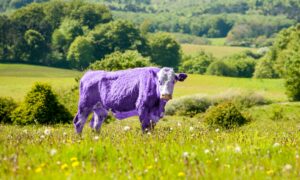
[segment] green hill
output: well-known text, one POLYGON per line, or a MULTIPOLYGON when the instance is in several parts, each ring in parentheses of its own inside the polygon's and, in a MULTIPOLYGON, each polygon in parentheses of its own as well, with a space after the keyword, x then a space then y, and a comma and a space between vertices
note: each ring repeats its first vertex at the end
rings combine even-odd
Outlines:
MULTIPOLYGON (((31 87, 33 83, 38 81, 50 83, 56 91, 62 91, 75 85, 76 85, 74 78, 80 75, 80 72, 68 70, 38 66, 28 65, 0 64, 0 96, 10 96, 20 101, 31 87), (23 71, 24 75, 21 75, 23 71)), ((268 98, 275 100, 286 100, 286 96, 284 92, 283 80, 279 79, 272 80, 266 79, 233 78, 202 75, 189 75, 188 79, 182 83, 177 83, 174 92, 174 98, 177 98, 181 96, 196 94, 210 94, 208 95, 219 94, 231 90, 247 90, 261 93, 268 98)))

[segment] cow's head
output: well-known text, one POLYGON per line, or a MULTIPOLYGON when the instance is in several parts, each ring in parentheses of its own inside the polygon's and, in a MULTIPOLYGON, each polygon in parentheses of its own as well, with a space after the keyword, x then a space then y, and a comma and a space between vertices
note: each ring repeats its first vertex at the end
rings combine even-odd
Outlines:
POLYGON ((187 75, 183 73, 177 74, 175 74, 174 70, 171 68, 167 68, 165 67, 161 69, 157 74, 159 86, 160 96, 161 99, 168 100, 172 99, 173 89, 174 91, 174 86, 177 81, 184 81, 187 77, 187 75))

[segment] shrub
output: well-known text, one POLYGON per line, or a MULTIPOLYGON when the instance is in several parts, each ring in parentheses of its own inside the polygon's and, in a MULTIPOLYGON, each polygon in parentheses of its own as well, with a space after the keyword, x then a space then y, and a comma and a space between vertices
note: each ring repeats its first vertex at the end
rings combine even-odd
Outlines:
POLYGON ((229 56, 224 58, 223 60, 227 65, 228 66, 232 68, 232 72, 233 70, 236 71, 231 73, 232 76, 241 77, 252 77, 253 74, 255 69, 256 61, 257 60, 253 59, 259 56, 255 54, 247 51, 240 53, 229 56))
POLYGON ((0 97, 0 123, 11 123, 11 119, 10 117, 11 113, 17 106, 16 102, 11 98, 4 97, 0 97))
POLYGON ((23 124, 21 125, 37 123, 38 124, 47 124, 64 123, 68 123, 73 118, 69 112, 62 104, 58 102, 56 93, 54 94, 50 85, 42 83, 36 83, 32 88, 27 94, 23 103, 17 108, 13 111, 11 116, 12 120, 15 124, 23 124))
POLYGON ((224 62, 219 60, 220 61, 215 61, 210 64, 207 69, 207 72, 205 72, 209 75, 226 76, 236 76, 236 69, 235 69, 224 62))
POLYGON ((240 109, 247 108, 257 105, 262 105, 269 104, 270 102, 270 101, 266 99, 260 94, 249 91, 245 91, 233 90, 229 90, 223 93, 212 97, 213 104, 219 104, 224 102, 231 101, 236 107, 240 109))
POLYGON ((180 67, 179 66, 179 71, 188 73, 193 74, 204 74, 206 71, 209 65, 215 60, 213 56, 211 54, 207 54, 203 51, 202 50, 199 54, 193 57, 189 57, 187 60, 183 61, 180 67))
POLYGON ((192 117, 198 114, 206 111, 210 106, 219 104, 230 101, 232 103, 239 109, 248 108, 257 105, 262 105, 267 104, 270 102, 261 95, 256 93, 246 91, 246 92, 235 90, 230 90, 226 92, 218 95, 213 96, 197 95, 185 96, 171 101, 167 103, 165 110, 166 115, 171 115, 188 116, 192 117))
POLYGON ((151 66, 154 65, 150 63, 149 59, 142 56, 136 51, 126 51, 125 53, 117 52, 115 52, 109 55, 105 56, 105 58, 103 60, 97 61, 90 65, 88 69, 97 70, 103 70, 112 71, 125 69, 139 67, 151 66))
POLYGON ((172 115, 189 116, 191 117, 199 113, 204 112, 205 112, 208 107, 212 104, 210 100, 205 96, 197 95, 193 95, 195 96, 188 96, 180 98, 174 100, 169 102, 166 107, 166 112, 165 110, 166 115, 172 115))
POLYGON ((234 104, 230 102, 225 102, 215 106, 214 106, 207 111, 204 117, 204 121, 208 124, 209 127, 216 128, 223 128, 228 129, 240 126, 244 124, 248 121, 242 114, 234 104))

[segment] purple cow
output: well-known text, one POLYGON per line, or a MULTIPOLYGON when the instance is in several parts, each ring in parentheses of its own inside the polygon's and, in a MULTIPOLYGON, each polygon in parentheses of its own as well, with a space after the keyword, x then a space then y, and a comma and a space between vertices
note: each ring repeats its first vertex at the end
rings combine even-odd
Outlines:
POLYGON ((107 116, 109 110, 111 110, 114 116, 118 119, 122 119, 138 115, 143 131, 150 129, 155 125, 164 114, 164 108, 168 100, 172 99, 173 90, 176 81, 184 81, 187 77, 185 73, 175 74, 172 68, 166 68, 146 67, 144 68, 138 68, 113 72, 97 71, 89 71, 81 78, 80 85, 80 96, 79 100, 78 111, 73 121, 77 133, 81 133, 84 125, 90 113, 93 112, 93 116, 90 125, 92 129, 99 131, 102 123, 107 116))

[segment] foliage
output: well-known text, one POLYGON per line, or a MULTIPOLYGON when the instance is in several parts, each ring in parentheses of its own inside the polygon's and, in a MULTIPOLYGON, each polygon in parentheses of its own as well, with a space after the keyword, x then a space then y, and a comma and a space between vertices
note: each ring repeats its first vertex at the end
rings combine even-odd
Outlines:
POLYGON ((29 124, 47 124, 64 123, 68 123, 73 118, 69 112, 62 104, 57 101, 57 95, 53 93, 50 85, 41 83, 36 83, 28 93, 25 98, 24 102, 16 109, 12 113, 11 117, 12 121, 16 124, 20 124, 24 125, 29 124))
POLYGON ((230 102, 225 102, 210 108, 206 113, 204 117, 204 121, 208 124, 209 127, 214 128, 223 128, 228 129, 240 126, 244 124, 248 121, 242 114, 235 106, 235 105, 230 102))
POLYGON ((5 97, 0 97, 0 123, 10 123, 12 122, 10 116, 11 116, 11 112, 17 107, 17 103, 11 98, 5 97))
POLYGON ((274 62, 273 62, 269 59, 265 57, 261 59, 257 62, 255 69, 254 76, 256 78, 278 78, 279 75, 278 74, 274 68, 274 62))
POLYGON ((144 46, 145 41, 141 36, 138 29, 134 27, 134 25, 128 21, 124 21, 118 20, 119 21, 115 21, 99 26, 98 26, 88 34, 88 38, 91 39, 92 45, 94 46, 95 50, 94 56, 96 59, 100 59, 104 57, 106 55, 111 53, 115 51, 119 51, 123 52, 128 49, 133 50, 141 50, 142 46, 144 46))
POLYGON ((285 67, 283 73, 284 73, 285 83, 286 93, 290 99, 290 100, 295 101, 300 101, 300 57, 299 53, 300 51, 295 51, 297 52, 290 52, 288 58, 289 59, 286 59, 285 67))
POLYGON ((233 71, 231 76, 242 77, 252 77, 253 74, 255 70, 256 61, 251 55, 255 56, 256 55, 251 52, 241 52, 243 53, 236 54, 223 58, 223 60, 228 66, 232 68, 232 72, 234 69, 235 72, 234 73, 233 71))
POLYGON ((183 60, 183 61, 179 67, 179 71, 191 74, 205 74, 206 71, 208 67, 215 59, 211 54, 207 54, 203 51, 201 51, 196 55, 191 57, 187 57, 187 59, 183 60))
POLYGON ((191 117, 195 116, 197 114, 205 112, 210 106, 215 105, 221 104, 229 101, 233 104, 239 109, 246 109, 254 106, 265 105, 271 102, 261 95, 250 91, 238 91, 228 90, 223 93, 211 96, 203 95, 194 95, 184 96, 171 101, 166 105, 166 112, 165 110, 166 115, 188 116, 191 117))
POLYGON ((219 60, 212 62, 208 67, 206 73, 206 74, 210 75, 223 76, 236 76, 236 69, 235 71, 234 67, 230 66, 223 61, 219 60))
POLYGON ((67 60, 71 62, 71 64, 75 64, 72 66, 75 67, 78 69, 85 69, 89 64, 90 63, 94 61, 93 52, 94 54, 94 49, 90 41, 85 38, 81 36, 78 36, 72 43, 69 48, 67 56, 67 60))
POLYGON ((239 109, 246 109, 255 106, 270 104, 272 102, 271 101, 265 98, 265 97, 258 93, 256 93, 252 91, 231 90, 230 90, 228 90, 220 94, 216 95, 211 98, 212 104, 216 105, 221 103, 230 101, 232 103, 239 109))
POLYGON ((199 113, 205 112, 212 103, 208 98, 209 97, 197 95, 193 95, 191 96, 185 96, 171 101, 167 104, 166 109, 165 111, 166 115, 175 115, 192 117, 199 113))
POLYGON ((153 66, 149 59, 142 56, 136 51, 132 51, 128 50, 123 53, 118 51, 106 56, 101 60, 95 62, 88 67, 88 69, 95 70, 100 70, 113 71, 126 69, 140 67, 153 66))
POLYGON ((149 40, 149 44, 151 61, 156 64, 160 66, 172 67, 177 68, 178 65, 181 59, 181 54, 180 45, 170 36, 166 34, 162 33, 158 33, 151 36, 150 36, 149 40))

